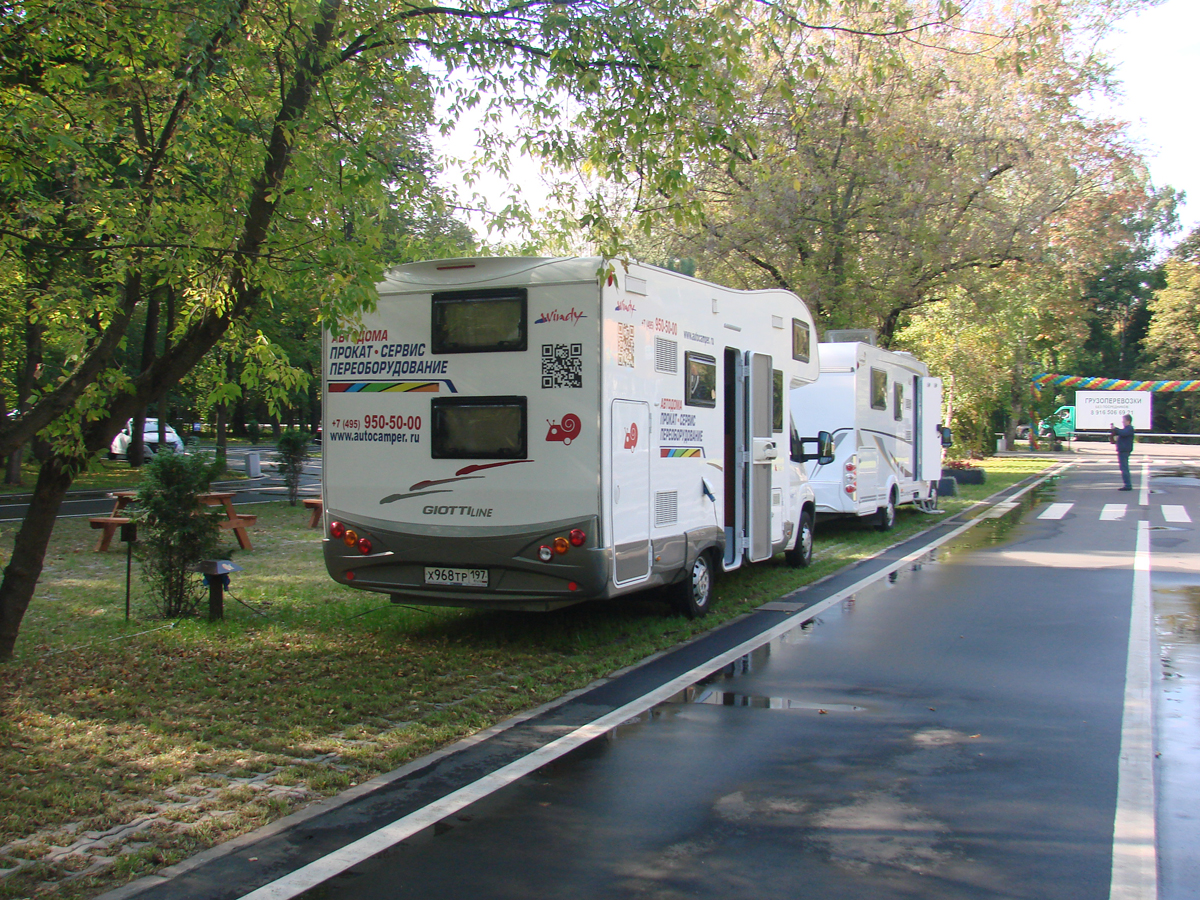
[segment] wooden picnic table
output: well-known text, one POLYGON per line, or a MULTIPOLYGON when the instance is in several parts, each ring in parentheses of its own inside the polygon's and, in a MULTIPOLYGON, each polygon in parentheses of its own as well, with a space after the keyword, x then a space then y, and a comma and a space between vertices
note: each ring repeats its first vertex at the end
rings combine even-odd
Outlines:
POLYGON ((122 513, 125 507, 137 498, 137 491, 117 491, 110 494, 116 501, 113 510, 109 516, 97 517, 89 517, 89 524, 94 529, 101 529, 101 535, 95 548, 95 552, 103 552, 107 550, 118 528, 128 523, 132 520, 122 513))
MULTIPOLYGON (((221 530, 232 530, 241 548, 245 550, 253 549, 246 528, 256 523, 257 516, 238 514, 232 503, 234 492, 208 492, 197 495, 198 502, 205 507, 223 507, 227 517, 219 523, 221 530)), ((109 516, 88 518, 92 528, 101 529, 102 533, 95 549, 96 552, 103 552, 108 549, 118 528, 132 520, 122 512, 138 495, 137 491, 118 491, 110 494, 115 500, 114 509, 109 516)))
POLYGON ((314 529, 320 525, 323 512, 323 497, 309 497, 303 499, 303 505, 311 511, 311 515, 309 527, 314 529))
POLYGON ((212 507, 223 507, 226 513, 226 519, 220 522, 221 530, 233 530, 242 550, 251 550, 252 546, 246 530, 247 526, 255 524, 257 519, 257 515, 238 515, 231 500, 236 495, 232 492, 210 492, 197 495, 197 499, 203 506, 212 507))

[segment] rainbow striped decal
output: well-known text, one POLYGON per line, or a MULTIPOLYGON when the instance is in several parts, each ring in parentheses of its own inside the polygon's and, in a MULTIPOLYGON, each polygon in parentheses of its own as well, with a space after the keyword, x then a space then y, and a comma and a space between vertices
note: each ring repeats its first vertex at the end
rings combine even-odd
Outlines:
POLYGON ((1040 373, 1032 378, 1032 388, 1035 397, 1040 397, 1042 390, 1052 386, 1067 389, 1160 392, 1191 392, 1200 391, 1200 380, 1183 380, 1138 381, 1093 377, 1076 376, 1045 373, 1040 373))
POLYGON ((660 458, 671 458, 700 457, 704 456, 703 448, 699 447, 660 447, 660 458))
POLYGON ((428 381, 372 382, 330 382, 327 389, 331 393, 370 393, 393 392, 416 392, 441 393, 443 384, 447 393, 458 393, 451 380, 447 379, 428 381))

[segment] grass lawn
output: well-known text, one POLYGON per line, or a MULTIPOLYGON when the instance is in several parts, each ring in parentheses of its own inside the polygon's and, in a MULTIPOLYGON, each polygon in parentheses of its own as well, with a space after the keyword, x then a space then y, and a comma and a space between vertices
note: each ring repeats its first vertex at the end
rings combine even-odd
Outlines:
MULTIPOLYGON (((65 898, 89 897, 278 818, 303 805, 337 792, 659 652, 930 526, 934 517, 902 506, 896 529, 885 535, 853 520, 827 523, 818 528, 814 566, 797 571, 777 560, 720 577, 713 614, 695 623, 676 616, 655 595, 540 614, 431 609, 392 605, 386 597, 342 588, 326 577, 318 532, 307 527, 308 510, 280 503, 254 506, 253 552, 228 551, 244 571, 234 575, 224 621, 167 623, 155 618, 134 574, 131 620, 125 620, 125 556, 123 544, 97 555, 86 518, 60 521, 38 590, 24 622, 16 660, 0 666, 0 847, 0 898, 26 897, 44 891, 65 898)), ((1006 457, 986 461, 988 484, 964 488, 941 504, 952 513, 1051 464, 1047 459, 1006 457)), ((15 526, 0 527, 0 554, 7 556, 15 526)))

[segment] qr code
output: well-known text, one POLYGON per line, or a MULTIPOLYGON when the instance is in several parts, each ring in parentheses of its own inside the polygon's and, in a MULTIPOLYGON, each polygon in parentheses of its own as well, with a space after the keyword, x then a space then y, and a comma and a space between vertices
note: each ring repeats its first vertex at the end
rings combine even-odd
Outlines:
POLYGON ((565 388, 583 388, 582 371, 582 343, 568 344, 542 344, 542 380, 541 385, 542 389, 565 388))
POLYGON ((617 362, 619 366, 631 368, 635 368, 635 330, 633 324, 618 323, 617 362))

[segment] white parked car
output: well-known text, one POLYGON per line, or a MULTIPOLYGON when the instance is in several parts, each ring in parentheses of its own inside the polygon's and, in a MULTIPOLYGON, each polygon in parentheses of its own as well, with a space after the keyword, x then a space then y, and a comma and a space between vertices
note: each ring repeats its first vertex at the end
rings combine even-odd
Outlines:
MULTIPOLYGON (((159 426, 157 418, 146 418, 143 439, 143 454, 145 459, 149 459, 159 448, 159 426)), ((135 421, 130 419, 124 428, 114 438, 110 447, 110 458, 119 458, 127 456, 135 421)), ((164 446, 175 452, 184 452, 184 443, 170 425, 164 427, 164 446)))

